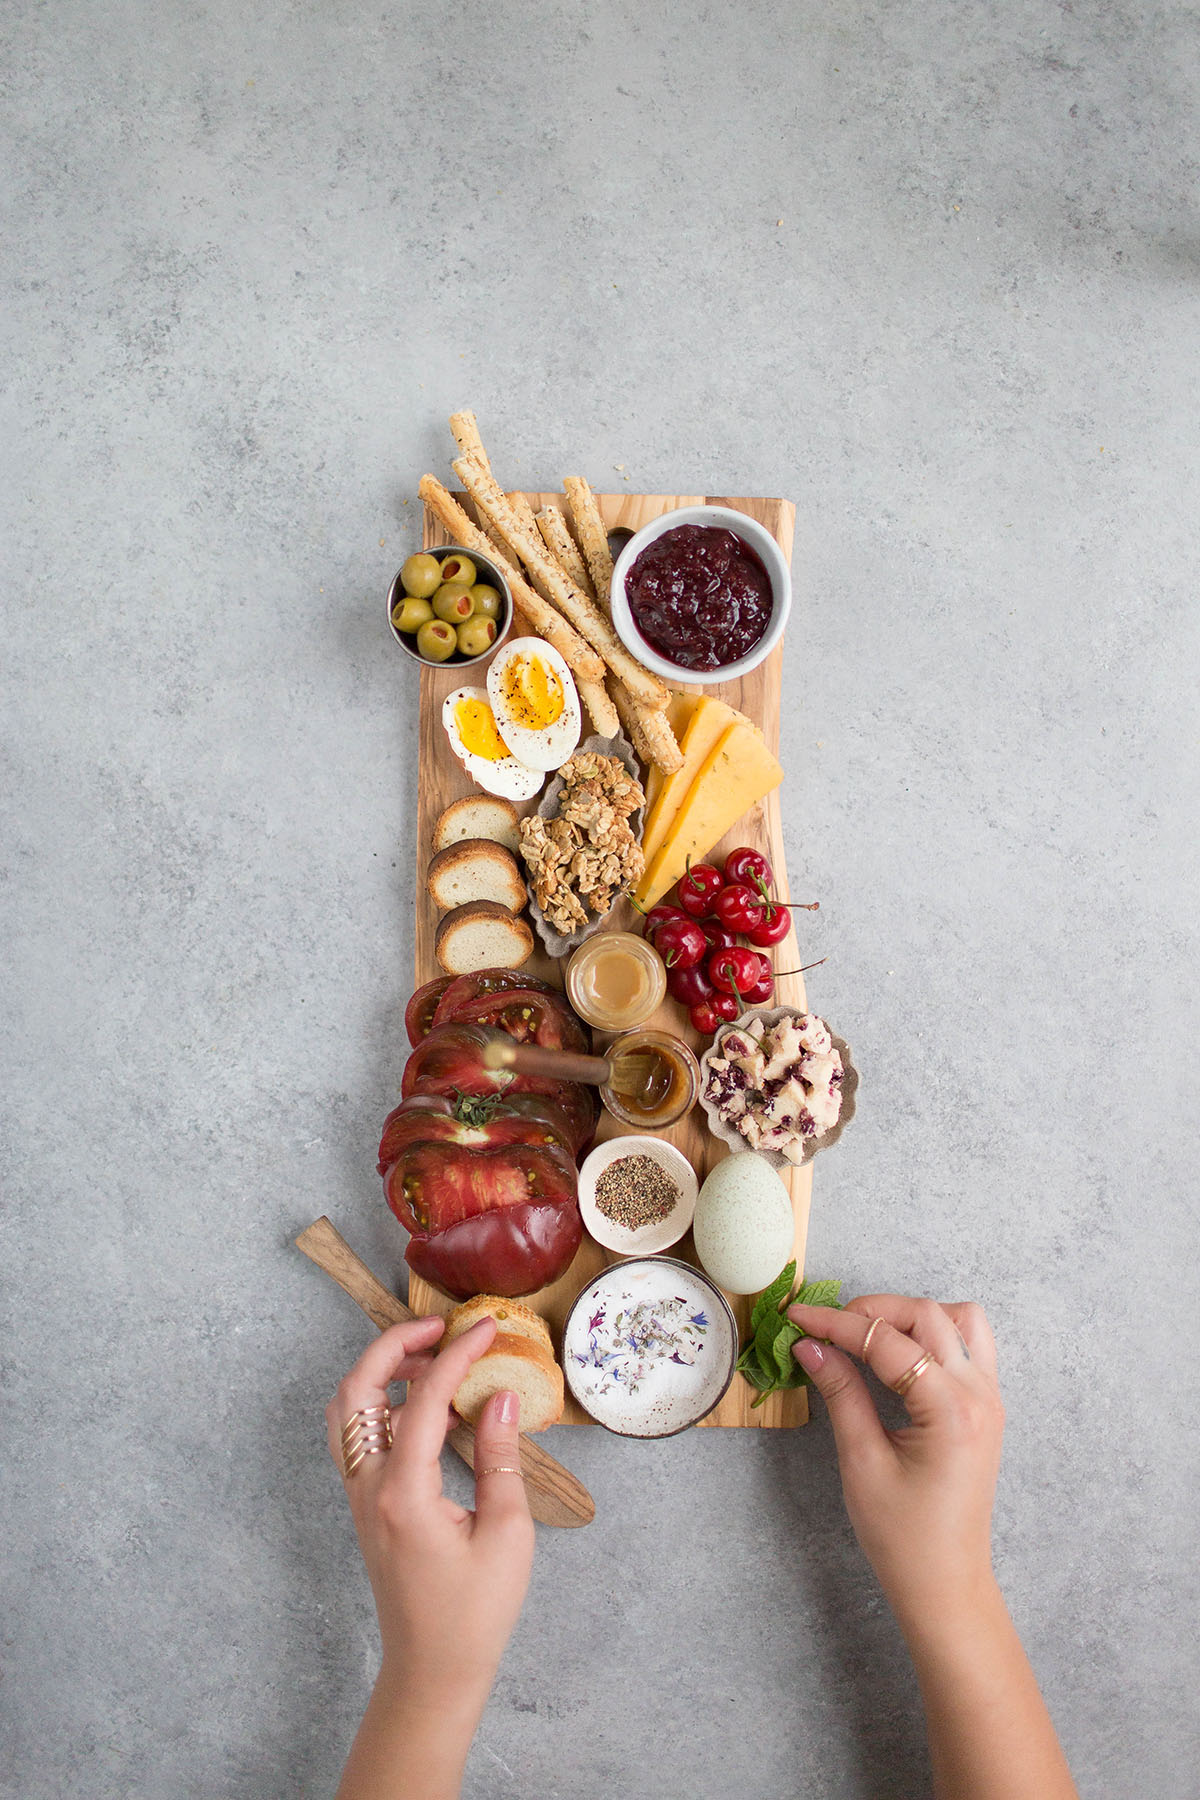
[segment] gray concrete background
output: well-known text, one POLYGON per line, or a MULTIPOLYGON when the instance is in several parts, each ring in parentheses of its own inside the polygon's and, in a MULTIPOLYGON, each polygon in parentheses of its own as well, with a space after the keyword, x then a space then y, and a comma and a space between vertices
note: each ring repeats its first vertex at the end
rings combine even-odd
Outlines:
MULTIPOLYGON (((321 1430, 322 1403, 369 1333, 349 1302, 289 1247, 296 1229, 327 1210, 380 1273, 401 1280, 403 1251, 372 1170, 377 1127, 396 1090, 412 944, 415 687, 380 630, 382 588, 417 537, 416 480, 452 455, 445 415, 472 404, 508 485, 551 486, 566 471, 632 490, 782 493, 797 501, 796 614, 787 649, 784 810, 794 887, 820 898, 811 996, 853 1043, 865 1078, 858 1122, 817 1173, 809 1269, 850 1284, 981 1299, 999 1334, 1010 1423, 996 1524, 999 1570, 1085 1793, 1181 1800, 1197 1787, 1195 1236, 1198 264, 1195 9, 1176 5, 862 4, 432 6, 9 1, 3 12, 7 150, 2 479, 5 531, 4 1165, 3 1794, 17 1800, 328 1795, 373 1674, 373 1614, 321 1430)), ((562 1428, 549 1437, 598 1497, 590 1531, 541 1535, 533 1590, 469 1765, 469 1800, 920 1795, 928 1789, 921 1728, 901 1645, 845 1526, 824 1419, 800 1434, 695 1433, 654 1448, 562 1428)))

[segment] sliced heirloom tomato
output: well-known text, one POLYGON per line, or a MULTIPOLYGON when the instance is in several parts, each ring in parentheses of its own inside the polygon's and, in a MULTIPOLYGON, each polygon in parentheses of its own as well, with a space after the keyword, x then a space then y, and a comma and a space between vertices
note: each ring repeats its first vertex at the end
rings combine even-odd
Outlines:
POLYGON ((410 1044, 414 1047, 427 1035, 432 1026, 438 1003, 456 978, 448 976, 443 976, 426 983, 417 989, 410 999, 405 1011, 405 1027, 410 1044))
POLYGON ((590 1034, 564 999, 553 992, 540 992, 530 988, 520 988, 483 995, 459 1002, 452 1013, 446 1013, 446 1023, 476 1023, 501 1029, 516 1041, 534 1043, 547 1048, 587 1052, 590 1048, 590 1034))
POLYGON ((491 1293, 511 1298, 532 1293, 563 1275, 569 1267, 581 1242, 583 1227, 577 1203, 541 1203, 524 1201, 465 1220, 433 1235, 412 1236, 404 1255, 413 1272, 455 1299, 464 1300, 478 1293, 491 1293))
POLYGON ((463 1003, 487 995, 519 988, 531 989, 539 993, 558 994, 558 990, 548 983, 521 970, 498 968, 487 968, 463 975, 445 978, 444 985, 434 1023, 439 1024, 446 1023, 459 1016, 455 1008, 463 1003))
POLYGON ((510 1070, 486 1068, 482 1062, 483 1051, 490 1043, 510 1041, 509 1034, 497 1028, 469 1022, 455 1022, 436 1026, 409 1056, 401 1076, 401 1094, 404 1099, 417 1092, 450 1095, 460 1093, 484 1096, 528 1092, 552 1096, 563 1084, 551 1077, 534 1076, 510 1070))
POLYGON ((472 1217, 523 1202, 576 1201, 577 1173, 571 1155, 559 1146, 509 1146, 474 1150, 468 1153, 455 1146, 423 1141, 404 1149, 384 1177, 384 1194, 392 1210, 409 1233, 431 1235, 472 1217))
POLYGON ((378 1172, 384 1176, 403 1151, 418 1143, 458 1145, 465 1150, 548 1145, 575 1157, 577 1126, 561 1108, 544 1096, 524 1094, 491 1100, 462 1096, 417 1095, 402 1102, 388 1117, 384 1125, 378 1154, 378 1172))

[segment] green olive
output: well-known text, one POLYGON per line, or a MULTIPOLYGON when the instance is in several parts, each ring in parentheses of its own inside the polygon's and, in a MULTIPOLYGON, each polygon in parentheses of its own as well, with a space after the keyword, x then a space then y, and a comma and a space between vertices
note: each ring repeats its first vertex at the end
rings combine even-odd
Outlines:
POLYGON ((477 578, 476 566, 470 558, 458 552, 454 552, 442 558, 440 574, 441 582, 465 585, 469 587, 474 584, 477 578))
POLYGON ((421 598, 427 598, 435 592, 443 578, 436 558, 427 553, 417 553, 407 559, 401 570, 401 584, 406 594, 421 598))
POLYGON ((469 618, 473 609, 470 589, 460 584, 445 584, 439 588, 433 597, 432 604, 433 612, 438 618, 455 625, 469 618))
POLYGON ((433 608, 427 599, 406 595, 394 606, 391 617, 393 623, 398 630, 407 633, 415 633, 421 625, 434 618, 433 608))
POLYGON ((468 656, 477 656, 487 650, 495 640, 497 628, 494 619, 483 617, 472 617, 457 627, 457 647, 462 654, 468 656))
POLYGON ((417 632, 416 643, 418 653, 428 661, 443 662, 451 656, 457 647, 455 628, 441 619, 431 619, 420 626, 417 632))
POLYGON ((499 618, 503 603, 502 596, 497 589, 487 584, 476 584, 470 590, 475 614, 494 620, 499 618))

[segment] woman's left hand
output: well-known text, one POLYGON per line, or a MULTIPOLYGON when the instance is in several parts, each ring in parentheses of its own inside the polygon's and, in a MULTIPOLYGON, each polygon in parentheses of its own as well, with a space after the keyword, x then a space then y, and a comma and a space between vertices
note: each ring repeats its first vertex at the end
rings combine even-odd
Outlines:
POLYGON ((344 1485, 375 1598, 383 1647, 382 1679, 402 1689, 407 1706, 481 1710, 523 1602, 532 1563, 534 1530, 521 1473, 498 1472, 520 1469, 517 1396, 500 1392, 488 1404, 476 1428, 476 1511, 467 1511, 443 1495, 439 1458, 449 1426, 458 1423, 450 1402, 470 1367, 493 1341, 496 1322, 485 1318, 434 1357, 432 1350, 444 1328, 440 1318, 428 1317, 386 1329, 346 1376, 326 1410, 329 1451, 342 1471, 341 1433, 355 1411, 389 1404, 388 1383, 409 1382, 407 1402, 391 1411, 393 1448, 366 1457, 344 1485))

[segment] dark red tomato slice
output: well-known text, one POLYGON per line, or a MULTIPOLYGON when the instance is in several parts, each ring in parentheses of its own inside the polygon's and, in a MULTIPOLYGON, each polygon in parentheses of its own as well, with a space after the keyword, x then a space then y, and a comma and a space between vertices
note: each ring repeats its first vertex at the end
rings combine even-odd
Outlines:
POLYGON ((459 1146, 426 1142, 409 1145, 392 1164, 384 1180, 385 1199, 401 1223, 412 1233, 432 1234, 480 1214, 525 1202, 574 1201, 577 1194, 577 1173, 571 1154, 560 1147, 516 1145, 465 1151, 459 1146))
POLYGON ((518 988, 531 989, 540 993, 558 994, 558 990, 549 983, 519 970, 491 968, 456 977, 447 977, 434 1023, 441 1025, 459 1016, 457 1009, 462 1003, 481 996, 518 988))
POLYGON ((385 1122, 378 1154, 378 1172, 383 1176, 404 1151, 420 1143, 456 1145, 467 1151, 516 1145, 556 1147, 574 1159, 576 1151, 573 1129, 565 1114, 545 1097, 526 1095, 491 1101, 460 1098, 455 1104, 448 1097, 415 1095, 393 1110, 385 1122))
POLYGON ((460 1023, 437 1026, 409 1057, 402 1076, 401 1093, 405 1100, 417 1093, 456 1100, 463 1096, 510 1099, 522 1095, 540 1096, 554 1103, 567 1117, 578 1154, 592 1138, 598 1114, 596 1090, 574 1083, 509 1071, 485 1069, 481 1064, 482 1046, 491 1041, 502 1041, 508 1035, 481 1025, 460 1023))
POLYGON ((590 1036, 567 1002, 556 994, 521 988, 488 995, 481 995, 459 1003, 452 1014, 446 1013, 447 1022, 467 1022, 497 1027, 519 1042, 532 1042, 547 1048, 586 1052, 590 1047, 590 1036))
POLYGON ((439 1002, 455 978, 444 976, 426 983, 416 990, 409 1001, 405 1011, 405 1026, 410 1044, 414 1047, 424 1038, 432 1027, 435 1012, 439 1002))
POLYGON ((466 1220, 435 1235, 412 1237, 404 1255, 413 1272, 459 1301, 481 1292, 513 1297, 532 1293, 566 1273, 582 1240, 582 1220, 576 1203, 540 1204, 523 1202, 466 1220))

